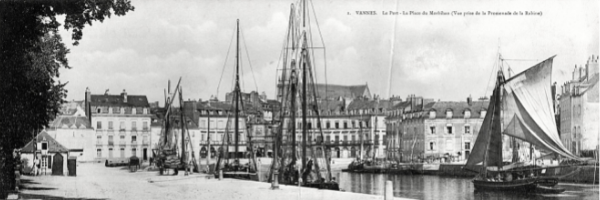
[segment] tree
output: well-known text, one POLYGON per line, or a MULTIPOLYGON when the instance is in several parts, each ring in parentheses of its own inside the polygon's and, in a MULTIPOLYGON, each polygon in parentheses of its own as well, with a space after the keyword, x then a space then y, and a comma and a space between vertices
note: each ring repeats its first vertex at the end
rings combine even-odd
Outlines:
MULTIPOLYGON (((64 87, 66 84, 58 81, 60 68, 70 68, 66 56, 69 52, 58 33, 58 29, 62 25, 56 20, 56 15, 65 15, 64 28, 72 31, 72 37, 76 46, 83 35, 83 30, 86 25, 91 26, 94 21, 102 21, 114 14, 121 16, 134 9, 129 0, 66 0, 24 1, 9 0, 0 2, 0 192, 14 189, 14 168, 15 164, 11 154, 15 148, 20 148, 30 140, 57 115, 67 93, 64 87)), ((6 198, 5 194, 0 194, 0 198, 6 198)))

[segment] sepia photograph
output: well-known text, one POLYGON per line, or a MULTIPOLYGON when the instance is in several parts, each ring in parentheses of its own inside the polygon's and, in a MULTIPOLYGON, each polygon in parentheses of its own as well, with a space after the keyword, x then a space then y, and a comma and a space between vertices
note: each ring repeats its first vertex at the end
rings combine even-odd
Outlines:
POLYGON ((469 0, 236 0, 214 1, 175 0, 0 0, 0 199, 325 199, 329 200, 366 199, 458 199, 462 200, 511 199, 599 199, 600 108, 599 104, 600 2, 596 0, 493 0, 489 1, 469 0))

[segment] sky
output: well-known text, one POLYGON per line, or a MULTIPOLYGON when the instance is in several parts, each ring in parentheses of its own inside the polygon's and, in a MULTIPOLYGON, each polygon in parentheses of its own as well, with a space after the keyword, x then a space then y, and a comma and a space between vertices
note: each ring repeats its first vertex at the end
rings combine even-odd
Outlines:
MULTIPOLYGON (((573 67, 584 65, 590 56, 599 54, 599 28, 598 1, 589 0, 571 1, 450 1, 332 0, 318 1, 307 1, 311 32, 314 40, 317 82, 344 85, 357 85, 368 84, 371 93, 386 98, 392 95, 404 98, 411 94, 444 101, 465 101, 469 95, 475 98, 490 95, 494 81, 495 65, 499 53, 507 60, 504 66, 517 73, 555 54, 552 81, 560 84, 571 79, 573 67), (384 15, 383 11, 406 12, 479 12, 479 15, 384 15), (489 12, 534 12, 542 15, 481 15, 489 12), (375 11, 377 15, 359 15, 356 11, 375 11)), ((72 46, 69 30, 60 31, 71 52, 67 57, 73 69, 63 69, 59 79, 67 84, 68 100, 83 100, 86 87, 94 94, 102 94, 107 90, 112 94, 119 94, 125 89, 129 95, 146 95, 150 102, 163 102, 168 80, 174 85, 181 76, 184 99, 205 100, 214 95, 223 100, 226 92, 231 91, 234 71, 236 19, 240 20, 241 85, 244 92, 256 91, 265 93, 269 99, 275 99, 278 68, 282 66, 280 57, 287 31, 291 4, 299 5, 296 1, 239 0, 211 1, 178 0, 170 1, 145 0, 131 0, 136 10, 120 17, 115 16, 102 22, 96 22, 83 30, 83 38, 78 46, 72 46)))

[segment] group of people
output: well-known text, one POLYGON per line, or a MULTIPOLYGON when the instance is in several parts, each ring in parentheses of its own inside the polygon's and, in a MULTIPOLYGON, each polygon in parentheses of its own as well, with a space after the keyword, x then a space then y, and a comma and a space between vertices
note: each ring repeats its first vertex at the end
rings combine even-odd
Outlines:
POLYGON ((515 180, 520 180, 528 178, 535 178, 535 174, 532 172, 528 175, 526 175, 522 172, 508 172, 504 173, 496 173, 496 175, 494 177, 491 173, 487 175, 488 176, 484 179, 487 181, 492 182, 509 182, 515 180))

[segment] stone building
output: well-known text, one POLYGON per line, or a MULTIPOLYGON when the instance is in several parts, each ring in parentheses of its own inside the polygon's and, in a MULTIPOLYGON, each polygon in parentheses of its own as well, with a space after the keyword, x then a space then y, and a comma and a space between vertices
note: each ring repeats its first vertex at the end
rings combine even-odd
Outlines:
POLYGON ((108 89, 104 94, 92 95, 89 89, 86 89, 85 104, 86 114, 90 119, 91 124, 95 131, 95 138, 94 142, 96 149, 95 160, 102 161, 112 158, 127 158, 135 155, 144 160, 148 160, 152 155, 151 149, 153 149, 150 126, 151 122, 150 106, 145 95, 128 95, 125 90, 120 94, 113 95, 108 93, 108 89))
POLYGON ((51 122, 46 130, 47 134, 63 145, 67 148, 70 156, 77 157, 77 162, 87 162, 94 161, 96 156, 96 148, 94 143, 95 137, 95 132, 89 121, 90 117, 87 117, 84 109, 85 105, 84 101, 71 101, 62 105, 60 112, 55 119, 51 122))
POLYGON ((393 143, 395 143, 395 148, 399 149, 393 157, 403 162, 434 162, 438 161, 445 162, 465 160, 469 155, 474 143, 488 106, 489 101, 473 101, 469 98, 464 102, 453 102, 443 101, 431 102, 431 100, 425 99, 411 95, 403 102, 390 109, 387 113, 388 123, 388 133, 393 135, 393 143))
POLYGON ((58 142, 45 131, 40 132, 42 133, 37 134, 36 138, 25 145, 21 150, 21 158, 24 163, 24 173, 31 174, 35 163, 39 166, 36 173, 40 175, 68 175, 67 161, 69 154, 69 150, 64 146, 58 142), (37 143, 34 148, 34 141, 37 143), (34 156, 36 161, 34 164, 34 162, 34 156))
POLYGON ((561 91, 559 100, 560 136, 563 143, 572 153, 581 156, 593 156, 593 152, 598 149, 599 121, 599 93, 598 84, 599 80, 598 61, 598 56, 591 56, 588 60, 585 66, 575 67, 572 74, 572 79, 561 86, 561 91))

